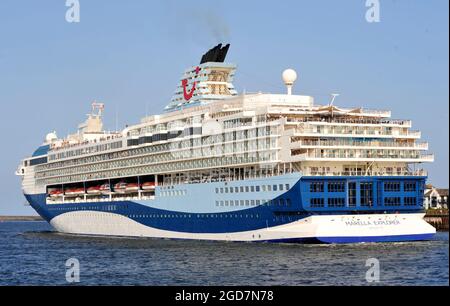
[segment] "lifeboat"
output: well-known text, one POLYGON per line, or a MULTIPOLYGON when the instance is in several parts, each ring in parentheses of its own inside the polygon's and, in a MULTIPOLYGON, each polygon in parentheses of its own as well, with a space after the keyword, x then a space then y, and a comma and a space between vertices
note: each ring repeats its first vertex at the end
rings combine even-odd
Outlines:
POLYGON ((100 189, 101 194, 108 195, 112 193, 111 188, 109 183, 104 183, 106 184, 101 185, 99 191, 100 189))
POLYGON ((62 190, 58 189, 56 190, 50 191, 49 195, 52 199, 53 198, 61 197, 63 194, 62 190))
POLYGON ((127 183, 123 182, 120 182, 114 185, 114 191, 117 193, 126 193, 126 191, 127 183))
POLYGON ((84 188, 70 188, 66 190, 65 193, 66 196, 77 196, 84 195, 85 193, 84 188))
POLYGON ((98 195, 102 193, 100 189, 100 186, 92 186, 87 189, 87 194, 94 195, 98 195))
POLYGON ((145 190, 154 190, 156 185, 155 182, 144 182, 142 185, 142 189, 145 190))
POLYGON ((125 190, 127 192, 138 192, 140 188, 140 185, 137 183, 130 183, 126 185, 125 190))

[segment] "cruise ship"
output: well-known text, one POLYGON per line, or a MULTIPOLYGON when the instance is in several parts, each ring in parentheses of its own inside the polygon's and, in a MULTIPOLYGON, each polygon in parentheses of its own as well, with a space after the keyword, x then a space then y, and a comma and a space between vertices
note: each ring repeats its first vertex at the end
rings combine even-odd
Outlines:
POLYGON ((21 177, 23 193, 30 205, 59 232, 82 235, 260 242, 348 243, 429 240, 435 233, 435 229, 424 221, 423 195, 427 174, 421 165, 434 160, 434 156, 427 153, 428 143, 420 142, 421 132, 412 130, 411 120, 392 119, 389 111, 337 106, 334 95, 320 105, 310 96, 292 94, 297 75, 291 68, 281 74, 288 91, 282 94, 256 93, 238 93, 233 85, 237 65, 225 62, 230 45, 219 45, 202 55, 200 63, 185 70, 170 102, 160 114, 148 116, 120 131, 108 132, 103 129, 104 104, 92 102, 92 111, 74 133, 60 139, 54 131, 47 135, 43 144, 20 163, 16 174, 21 177))

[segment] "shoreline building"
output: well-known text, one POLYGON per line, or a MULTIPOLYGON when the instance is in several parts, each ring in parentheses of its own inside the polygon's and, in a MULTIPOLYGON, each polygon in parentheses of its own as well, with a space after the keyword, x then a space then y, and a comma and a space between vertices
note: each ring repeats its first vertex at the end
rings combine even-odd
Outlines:
POLYGON ((426 187, 424 195, 424 205, 425 209, 448 209, 448 189, 438 188, 435 187, 430 184, 427 184, 426 187))

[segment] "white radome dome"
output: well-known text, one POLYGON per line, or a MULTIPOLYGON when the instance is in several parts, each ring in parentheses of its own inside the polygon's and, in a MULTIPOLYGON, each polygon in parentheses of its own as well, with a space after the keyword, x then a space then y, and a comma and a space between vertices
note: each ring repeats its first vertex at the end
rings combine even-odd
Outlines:
POLYGON ((55 140, 57 140, 57 137, 56 132, 52 132, 47 134, 45 139, 46 141, 46 143, 50 143, 54 141, 55 140))
POLYGON ((282 75, 283 80, 286 85, 292 85, 297 79, 297 74, 295 70, 291 69, 285 69, 282 75))

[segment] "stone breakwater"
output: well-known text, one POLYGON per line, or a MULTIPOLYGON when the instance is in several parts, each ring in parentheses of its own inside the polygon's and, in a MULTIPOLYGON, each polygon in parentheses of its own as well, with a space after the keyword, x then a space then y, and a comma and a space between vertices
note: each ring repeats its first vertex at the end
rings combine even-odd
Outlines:
POLYGON ((441 209, 437 210, 427 210, 425 218, 425 220, 437 229, 437 230, 442 231, 449 231, 449 213, 448 209, 441 209))
POLYGON ((13 221, 43 221, 43 219, 39 216, 0 216, 0 222, 13 221))

